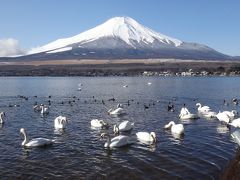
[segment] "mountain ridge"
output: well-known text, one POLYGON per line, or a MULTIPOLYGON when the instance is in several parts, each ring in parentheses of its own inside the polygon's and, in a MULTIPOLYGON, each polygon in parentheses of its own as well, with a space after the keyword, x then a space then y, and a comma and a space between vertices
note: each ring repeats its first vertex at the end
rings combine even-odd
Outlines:
POLYGON ((19 60, 32 60, 77 59, 140 59, 163 58, 190 59, 220 60, 232 59, 232 57, 221 53, 205 45, 186 42, 164 35, 142 25, 130 17, 114 17, 97 26, 72 37, 59 39, 40 47, 34 48, 28 52, 26 56, 16 57, 19 60))

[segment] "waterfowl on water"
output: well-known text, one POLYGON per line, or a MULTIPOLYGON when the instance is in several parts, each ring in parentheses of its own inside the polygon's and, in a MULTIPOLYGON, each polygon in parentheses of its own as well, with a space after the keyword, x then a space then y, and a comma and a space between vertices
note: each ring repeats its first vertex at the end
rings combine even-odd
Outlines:
POLYGON ((229 125, 240 128, 240 118, 232 120, 233 121, 229 123, 229 125))
POLYGON ((101 134, 101 138, 107 137, 107 140, 105 144, 104 145, 105 148, 111 148, 109 149, 122 147, 133 143, 135 142, 129 137, 130 136, 120 135, 115 137, 111 139, 109 134, 103 133, 101 134))
POLYGON ((104 122, 103 120, 93 119, 91 121, 91 126, 97 128, 107 128, 109 126, 108 123, 104 122))
POLYGON ((43 105, 39 106, 41 107, 41 113, 42 115, 46 115, 49 114, 49 107, 47 107, 43 105))
POLYGON ((211 110, 209 106, 202 106, 200 103, 196 103, 196 105, 198 108, 198 112, 201 113, 207 112, 211 110))
POLYGON ((21 128, 20 131, 20 133, 22 133, 24 137, 24 139, 22 143, 22 146, 27 147, 36 147, 45 146, 53 144, 53 140, 48 139, 44 138, 35 138, 29 141, 27 134, 24 128, 21 128))
POLYGON ((175 111, 174 106, 171 102, 169 102, 167 108, 168 111, 174 112, 175 111))
POLYGON ((121 115, 126 114, 126 111, 123 109, 121 104, 118 104, 116 109, 112 109, 112 108, 108 110, 108 114, 111 115, 121 115))
POLYGON ((134 125, 135 124, 128 121, 124 121, 122 122, 117 126, 118 125, 114 125, 113 132, 114 130, 114 133, 124 132, 132 130, 132 129, 134 125))
POLYGON ((6 117, 6 116, 5 112, 0 112, 0 124, 3 124, 4 122, 4 117, 6 117))
POLYGON ((221 122, 228 124, 229 123, 231 118, 229 117, 227 113, 221 112, 219 112, 216 117, 217 117, 217 119, 221 122))
POLYGON ((54 121, 54 125, 55 129, 64 129, 66 125, 67 121, 67 118, 63 116, 60 116, 56 117, 54 121))
POLYGON ((193 114, 189 112, 189 110, 185 107, 185 103, 184 106, 181 110, 179 116, 179 118, 184 120, 185 119, 196 119, 199 117, 195 114, 193 114))
POLYGON ((157 142, 156 133, 154 132, 149 132, 151 133, 147 132, 137 132, 136 134, 137 138, 140 142, 147 143, 155 143, 157 142))
POLYGON ((226 114, 232 119, 237 116, 238 112, 235 110, 231 110, 233 111, 225 111, 221 112, 226 114))
POLYGON ((170 128, 172 133, 179 134, 183 134, 184 132, 184 128, 183 124, 175 124, 175 122, 174 121, 170 121, 167 125, 164 126, 165 129, 169 129, 170 128))

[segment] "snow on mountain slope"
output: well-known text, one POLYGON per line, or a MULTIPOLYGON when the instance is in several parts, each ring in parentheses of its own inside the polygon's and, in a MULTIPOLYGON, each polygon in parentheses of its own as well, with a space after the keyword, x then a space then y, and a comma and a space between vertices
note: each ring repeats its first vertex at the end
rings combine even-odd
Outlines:
POLYGON ((132 42, 136 42, 140 43, 142 42, 146 44, 150 44, 157 40, 162 43, 171 45, 177 47, 181 45, 182 41, 164 35, 156 32, 140 24, 133 19, 129 17, 115 17, 96 27, 75 36, 68 38, 63 39, 59 39, 55 41, 41 47, 34 48, 27 53, 32 54, 37 53, 51 51, 69 46, 78 43, 82 44, 96 40, 104 37, 108 37, 119 38, 129 45, 135 48, 134 44, 132 42))
POLYGON ((72 50, 72 47, 65 47, 63 48, 57 49, 50 51, 46 52, 49 53, 54 53, 67 51, 72 50))

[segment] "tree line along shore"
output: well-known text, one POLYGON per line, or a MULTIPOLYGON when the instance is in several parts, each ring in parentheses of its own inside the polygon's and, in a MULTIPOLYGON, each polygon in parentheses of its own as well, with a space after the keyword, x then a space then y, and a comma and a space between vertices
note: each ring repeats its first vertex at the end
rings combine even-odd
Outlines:
POLYGON ((66 61, 56 61, 53 63, 46 61, 42 62, 38 64, 34 62, 20 63, 0 63, 0 76, 143 76, 209 76, 240 76, 240 61, 180 61, 130 61, 105 61, 101 62, 97 61, 86 61, 77 63, 65 60, 66 61))

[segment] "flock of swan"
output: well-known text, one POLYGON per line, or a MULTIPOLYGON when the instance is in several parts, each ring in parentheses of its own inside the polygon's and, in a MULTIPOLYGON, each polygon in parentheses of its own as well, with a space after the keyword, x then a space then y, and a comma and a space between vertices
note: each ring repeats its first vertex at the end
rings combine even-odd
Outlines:
MULTIPOLYGON (((99 136, 103 139, 106 138, 106 143, 105 141, 104 147, 109 148, 113 148, 125 146, 133 143, 137 140, 143 143, 148 145, 153 144, 157 142, 157 137, 155 132, 149 132, 143 131, 135 133, 134 136, 130 135, 126 135, 126 132, 131 132, 134 127, 134 123, 125 120, 119 124, 113 126, 113 132, 115 136, 112 139, 108 133, 103 133, 99 136)), ((212 118, 218 119, 222 123, 236 127, 240 127, 240 118, 236 118, 238 114, 236 110, 219 112, 217 113, 211 110, 210 106, 203 106, 199 103, 196 103, 198 113, 194 114, 189 111, 184 104, 180 111, 179 118, 180 120, 193 119, 197 119, 201 117, 212 118)), ((22 127, 19 132, 23 135, 24 139, 21 146, 28 147, 33 147, 50 145, 54 143, 54 140, 49 139, 45 138, 36 138, 29 140, 26 130, 22 127)), ((177 124, 173 121, 171 121, 162 128, 169 129, 172 134, 179 135, 184 135, 184 125, 180 123, 181 124, 177 124)), ((107 129, 111 126, 108 123, 101 119, 92 119, 90 122, 91 127, 102 129, 107 129)), ((54 129, 64 129, 68 121, 66 116, 59 116, 54 119, 54 129)), ((111 116, 119 116, 126 115, 127 111, 124 109, 122 104, 118 104, 115 109, 109 109, 107 113, 111 116)), ((42 104, 33 106, 34 111, 38 111, 43 115, 47 115, 49 112, 49 107, 42 104)), ((0 112, 0 124, 4 124, 4 119, 6 116, 5 112, 0 112)))
MULTIPOLYGON (((235 127, 240 127, 240 118, 236 118, 238 114, 236 110, 229 111, 225 111, 217 113, 211 110, 212 109, 208 106, 203 106, 199 103, 196 104, 198 110, 197 114, 190 113, 189 110, 185 107, 185 103, 184 105, 181 109, 179 116, 180 120, 191 119, 197 119, 201 117, 216 119, 217 119, 221 122, 227 125, 231 125, 235 127)), ((121 134, 111 139, 109 134, 105 133, 104 133, 100 135, 102 138, 106 137, 107 141, 104 145, 104 147, 112 148, 116 147, 120 147, 134 143, 136 141, 130 136, 128 136, 121 134)), ((144 143, 151 144, 156 143, 157 141, 156 133, 154 132, 138 132, 134 135, 136 135, 137 140, 144 143)), ((165 128, 163 129, 169 129, 173 135, 178 135, 177 137, 184 134, 184 125, 180 123, 181 124, 177 124, 173 121, 171 121, 163 127, 165 128)), ((128 121, 123 121, 118 125, 114 125, 113 128, 113 133, 118 134, 122 132, 131 131, 135 124, 128 121)), ((111 109, 109 112, 113 112, 115 113, 110 113, 110 115, 121 115, 121 113, 126 113, 124 109, 118 105, 118 107, 114 110, 111 109)), ((92 123, 90 124, 94 127, 108 128, 108 123, 104 122, 103 120, 99 120, 98 124, 96 125, 92 123)), ((96 119, 95 119, 91 121, 96 121, 96 119)))
MULTIPOLYGON (((104 143, 104 147, 109 148, 113 148, 125 146, 131 144, 133 144, 136 140, 136 138, 141 142, 149 144, 155 143, 156 141, 156 136, 155 132, 149 132, 151 133, 145 132, 140 132, 136 133, 136 137, 134 137, 126 135, 120 134, 123 133, 130 132, 134 127, 134 123, 133 123, 126 120, 117 125, 115 124, 113 127, 113 131, 117 136, 111 139, 110 135, 107 133, 102 133, 100 137, 103 138, 101 139, 107 138, 107 140, 105 144, 104 143)), ((123 108, 121 104, 118 104, 116 109, 110 109, 107 113, 111 116, 121 116, 127 114, 126 110, 124 109, 123 108)), ((103 120, 94 119, 92 120, 91 121, 91 126, 95 128, 109 128, 109 124, 103 120)))

